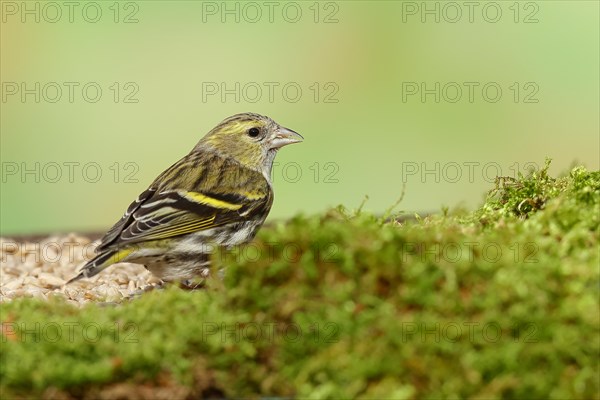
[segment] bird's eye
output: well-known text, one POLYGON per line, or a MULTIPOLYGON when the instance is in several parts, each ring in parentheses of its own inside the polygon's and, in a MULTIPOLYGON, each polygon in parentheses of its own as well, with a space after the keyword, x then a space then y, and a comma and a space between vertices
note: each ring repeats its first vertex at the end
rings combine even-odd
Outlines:
POLYGON ((249 136, 254 138, 258 136, 260 134, 260 130, 258 128, 254 127, 249 129, 248 134, 249 136))

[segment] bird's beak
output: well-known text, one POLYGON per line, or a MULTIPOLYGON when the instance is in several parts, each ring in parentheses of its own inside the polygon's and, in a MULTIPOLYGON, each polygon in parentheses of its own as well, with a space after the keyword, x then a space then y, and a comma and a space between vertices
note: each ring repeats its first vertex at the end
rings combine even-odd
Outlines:
POLYGON ((279 127, 275 133, 271 144, 271 148, 279 148, 289 144, 297 143, 303 141, 303 137, 299 134, 292 130, 283 127, 279 127))

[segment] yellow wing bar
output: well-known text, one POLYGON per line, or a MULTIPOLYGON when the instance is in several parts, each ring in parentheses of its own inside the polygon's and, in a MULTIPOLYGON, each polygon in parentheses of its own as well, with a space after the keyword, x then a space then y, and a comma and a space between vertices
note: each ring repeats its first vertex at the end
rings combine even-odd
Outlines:
POLYGON ((238 210, 243 206, 240 204, 235 204, 220 200, 209 197, 201 193, 195 192, 178 192, 182 197, 186 198, 191 201, 202 204, 208 205, 215 208, 220 209, 238 210))

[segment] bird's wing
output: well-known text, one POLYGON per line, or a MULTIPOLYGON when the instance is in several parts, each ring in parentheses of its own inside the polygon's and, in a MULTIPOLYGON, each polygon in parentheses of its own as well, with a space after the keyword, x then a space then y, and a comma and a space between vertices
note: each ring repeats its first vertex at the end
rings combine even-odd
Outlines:
POLYGON ((140 194, 136 200, 130 204, 128 208, 120 220, 116 223, 113 226, 103 237, 100 244, 96 247, 96 252, 100 252, 105 249, 111 246, 127 225, 128 226, 133 220, 133 213, 139 209, 142 204, 156 193, 156 188, 151 187, 140 194))
POLYGON ((226 184, 221 185, 216 181, 211 191, 199 184, 198 189, 186 190, 171 188, 156 189, 152 187, 144 192, 131 204, 123 217, 107 233, 98 247, 98 252, 111 248, 144 241, 165 239, 193 232, 203 231, 230 223, 250 220, 266 216, 272 204, 272 193, 266 180, 257 173, 256 181, 264 180, 264 185, 254 186, 254 190, 250 193, 238 190, 234 190, 226 184))

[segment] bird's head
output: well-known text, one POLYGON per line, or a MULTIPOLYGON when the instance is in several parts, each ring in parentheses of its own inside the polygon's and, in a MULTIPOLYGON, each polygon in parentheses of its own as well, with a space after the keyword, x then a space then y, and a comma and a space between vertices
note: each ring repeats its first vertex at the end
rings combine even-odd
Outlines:
POLYGON ((272 163, 278 149, 286 145, 303 141, 303 137, 297 133, 281 126, 268 117, 252 113, 242 113, 227 118, 209 132, 196 146, 193 151, 199 151, 209 148, 221 154, 222 156, 232 158, 249 168, 255 169, 265 174, 270 175, 272 163))

